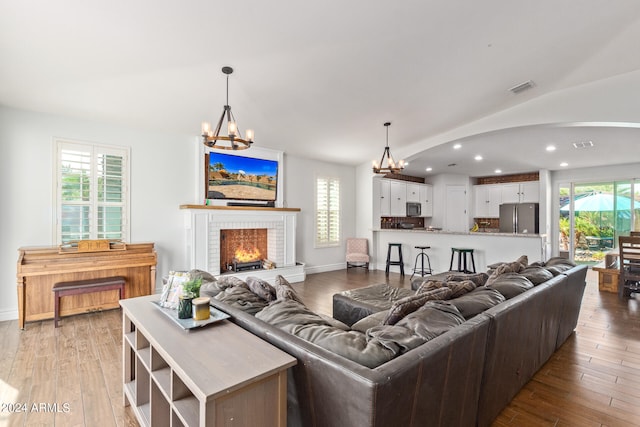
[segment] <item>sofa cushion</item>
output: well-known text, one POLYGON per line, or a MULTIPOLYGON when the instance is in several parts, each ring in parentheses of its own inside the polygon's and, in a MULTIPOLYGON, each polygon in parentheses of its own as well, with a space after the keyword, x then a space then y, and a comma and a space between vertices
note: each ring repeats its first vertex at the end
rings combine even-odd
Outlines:
POLYGON ((414 334, 428 341, 463 323, 465 320, 457 308, 448 301, 439 301, 433 300, 426 303, 416 311, 408 315, 399 321, 395 326, 407 328, 414 334))
POLYGON ((285 278, 281 275, 277 275, 275 279, 275 283, 274 287, 276 292, 276 296, 278 300, 286 299, 289 300, 293 300, 298 302, 304 304, 293 288, 285 278))
POLYGON ((250 314, 255 314, 268 305, 267 301, 251 292, 247 287, 241 286, 231 286, 224 289, 214 296, 214 298, 250 314))
POLYGON ((544 264, 544 268, 552 274, 556 276, 562 273, 575 267, 576 265, 574 262, 566 258, 558 257, 552 257, 544 264))
POLYGON ((426 292, 417 293, 407 297, 402 298, 394 303, 388 312, 387 316, 382 324, 393 325, 407 315, 415 311, 424 305, 428 300, 437 300, 447 299, 452 295, 452 291, 448 287, 444 287, 426 292))
POLYGON ((276 300, 276 292, 275 288, 265 281, 259 278, 251 276, 246 279, 246 283, 250 290, 255 294, 268 302, 276 300))
POLYGON ((486 288, 494 289, 501 293, 507 300, 512 298, 530 289, 534 286, 530 280, 524 276, 518 273, 506 273, 501 275, 486 288))
POLYGON ((377 312, 363 318, 357 322, 350 326, 352 330, 364 332, 373 327, 383 325, 384 321, 388 314, 389 310, 385 310, 383 311, 377 312))
POLYGON ((455 306, 465 319, 469 319, 478 314, 506 300, 505 297, 497 290, 486 287, 480 287, 462 296, 448 301, 455 306))
POLYGON ((257 318, 282 330, 362 365, 373 368, 394 358, 401 350, 402 346, 408 347, 417 346, 421 341, 404 328, 396 328, 392 331, 385 329, 374 331, 372 335, 368 336, 361 332, 352 330, 348 331, 332 326, 318 315, 312 312, 299 302, 289 299, 278 299, 256 314, 257 318))
POLYGON ((537 266, 529 266, 520 273, 531 281, 535 285, 545 282, 553 278, 554 276, 553 274, 543 267, 537 266))

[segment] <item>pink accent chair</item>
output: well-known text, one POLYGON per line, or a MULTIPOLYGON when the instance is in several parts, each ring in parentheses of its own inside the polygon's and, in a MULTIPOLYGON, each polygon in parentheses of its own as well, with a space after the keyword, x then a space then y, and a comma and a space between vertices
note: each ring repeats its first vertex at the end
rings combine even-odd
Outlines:
POLYGON ((368 249, 368 239, 364 238, 347 238, 346 243, 346 258, 347 268, 356 267, 362 267, 368 270, 370 259, 368 249))

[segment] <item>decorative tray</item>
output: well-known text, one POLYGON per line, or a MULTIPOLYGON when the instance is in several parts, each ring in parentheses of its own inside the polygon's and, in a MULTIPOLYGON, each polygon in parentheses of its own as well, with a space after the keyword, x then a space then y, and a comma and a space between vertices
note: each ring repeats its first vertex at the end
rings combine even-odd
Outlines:
POLYGON ((203 320, 194 320, 193 318, 181 319, 178 318, 178 310, 167 308, 160 306, 159 301, 151 301, 151 303, 159 309, 163 313, 183 329, 188 331, 192 329, 202 327, 212 323, 215 323, 230 317, 230 315, 210 306, 210 318, 203 320))

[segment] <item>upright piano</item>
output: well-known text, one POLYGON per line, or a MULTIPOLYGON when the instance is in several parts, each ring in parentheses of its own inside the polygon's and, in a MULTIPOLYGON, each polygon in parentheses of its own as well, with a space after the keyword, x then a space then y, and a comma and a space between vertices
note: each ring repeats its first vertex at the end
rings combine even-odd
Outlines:
MULTIPOLYGON (((17 265, 17 285, 19 320, 19 327, 24 330, 25 322, 54 318, 54 296, 52 290, 54 283, 117 276, 122 276, 126 278, 125 297, 129 298, 152 294, 155 288, 157 257, 153 243, 121 243, 112 248, 83 251, 77 248, 49 247, 20 247, 17 265)), ((61 316, 114 308, 118 308, 118 290, 113 290, 87 294, 62 297, 60 308, 61 316)))

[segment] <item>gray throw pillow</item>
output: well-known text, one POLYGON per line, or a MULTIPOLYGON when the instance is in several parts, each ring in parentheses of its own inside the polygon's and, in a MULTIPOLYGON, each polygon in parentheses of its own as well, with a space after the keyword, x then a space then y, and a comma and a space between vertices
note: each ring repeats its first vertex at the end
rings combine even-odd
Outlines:
POLYGON ((400 299, 393 304, 386 317, 383 324, 388 325, 393 325, 406 316, 424 305, 428 300, 440 300, 447 299, 451 296, 452 292, 447 286, 442 288, 436 289, 427 292, 417 293, 414 295, 400 299))
POLYGON ((270 302, 276 300, 276 292, 275 288, 265 281, 261 279, 256 277, 251 276, 246 279, 246 283, 250 290, 255 294, 265 300, 270 302))
POLYGON ((275 279, 275 288, 277 300, 293 300, 298 302, 304 305, 301 299, 293 288, 285 278, 281 275, 277 275, 275 279))

